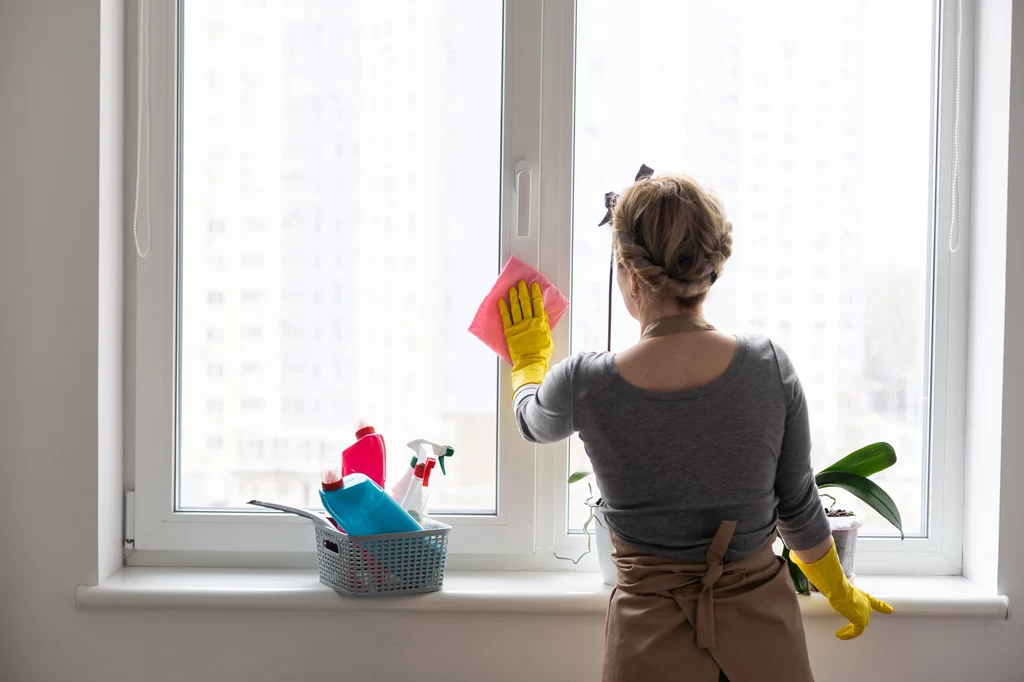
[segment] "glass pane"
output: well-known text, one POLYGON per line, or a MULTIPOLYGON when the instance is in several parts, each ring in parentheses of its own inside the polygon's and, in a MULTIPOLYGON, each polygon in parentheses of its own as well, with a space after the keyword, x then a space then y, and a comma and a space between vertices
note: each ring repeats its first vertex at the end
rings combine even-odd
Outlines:
POLYGON ((179 503, 182 508, 237 507, 253 497, 317 508, 320 463, 338 462, 361 417, 367 418, 388 441, 388 482, 396 482, 410 460, 404 443, 419 436, 455 446, 448 477, 433 487, 432 506, 444 510, 493 512, 496 505, 496 431, 497 365, 494 355, 465 331, 482 296, 479 283, 493 281, 498 269, 503 10, 500 0, 364 0, 190 0, 184 3, 182 93, 182 189, 179 503))
MULTIPOLYGON (((862 445, 882 439, 893 443, 900 458, 895 468, 874 477, 897 501, 908 534, 924 533, 930 350, 930 215, 932 88, 932 1, 883 3, 806 0, 785 3, 642 0, 625 5, 608 0, 579 2, 574 201, 573 351, 605 348, 610 232, 595 226, 604 213, 603 193, 627 187, 642 162, 659 171, 686 172, 719 194, 734 225, 734 254, 706 303, 707 318, 722 330, 767 334, 789 351, 803 382, 810 406, 814 467, 821 468, 862 445)), ((612 350, 634 343, 639 327, 626 313, 617 290, 613 294, 612 350)), ((582 486, 570 493, 570 528, 579 528, 587 517, 582 486)), ((894 532, 884 520, 870 513, 865 531, 876 535, 894 532)), ((579 440, 571 446, 571 471, 586 460, 579 440)))

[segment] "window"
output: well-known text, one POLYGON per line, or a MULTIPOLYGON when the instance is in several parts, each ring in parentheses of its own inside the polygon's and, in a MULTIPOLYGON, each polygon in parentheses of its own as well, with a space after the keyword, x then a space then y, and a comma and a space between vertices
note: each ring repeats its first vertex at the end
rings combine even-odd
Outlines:
MULTIPOLYGON (((705 306, 710 321, 724 329, 745 329, 769 335, 788 351, 801 375, 811 408, 814 466, 820 468, 874 439, 891 441, 900 456, 899 465, 875 478, 898 502, 907 536, 929 536, 929 490, 935 491, 934 400, 941 388, 933 383, 934 335, 942 334, 930 312, 950 306, 948 272, 941 272, 944 242, 936 240, 935 185, 934 11, 933 2, 907 2, 883 16, 871 3, 710 3, 692 2, 638 2, 627 9, 612 3, 578 4, 574 210, 573 351, 592 349, 611 337, 612 350, 632 344, 639 334, 616 293, 608 301, 607 231, 585 231, 584 216, 600 218, 604 208, 593 198, 627 181, 642 161, 657 169, 685 170, 721 195, 734 226, 734 254, 705 306), (628 81, 643 98, 643 125, 638 125, 635 101, 607 97, 614 84, 628 81), (803 210, 799 197, 817 198, 813 210, 803 210), (795 303, 781 308, 771 300, 791 295, 795 303), (887 400, 872 399, 872 386, 882 386, 887 400), (631 55, 643 54, 646 68, 638 68, 631 55), (750 304, 766 292, 766 303, 750 304)), ((570 528, 580 528, 586 517, 585 488, 570 491, 570 528)), ((895 530, 876 514, 868 513, 863 534, 892 536, 895 530)), ((582 443, 572 440, 571 465, 584 464, 582 443)), ((857 504, 851 496, 840 493, 840 503, 857 504)))
POLYGON ((241 259, 242 268, 245 270, 259 271, 263 268, 265 259, 262 253, 249 252, 242 254, 241 259))
POLYGON ((241 399, 241 408, 242 412, 255 412, 263 410, 264 403, 263 398, 248 396, 241 399))
MULTIPOLYGON (((247 233, 254 234, 263 232, 266 227, 266 222, 258 217, 252 217, 251 216, 243 218, 242 223, 243 228, 247 233)), ((217 156, 213 158, 220 160, 217 156)))
POLYGON ((246 325, 241 328, 241 334, 244 340, 256 340, 264 338, 264 330, 262 326, 256 325, 246 325))
POLYGON ((248 304, 258 304, 263 302, 265 298, 265 292, 257 290, 246 290, 241 292, 241 302, 248 304))
POLYGON ((250 460, 255 459, 259 459, 263 457, 263 441, 257 438, 250 437, 240 439, 238 446, 238 455, 240 459, 245 459, 250 460))
POLYGON ((244 508, 248 490, 277 495, 279 502, 316 507, 317 466, 337 459, 363 416, 388 438, 391 481, 408 465, 401 444, 418 436, 451 443, 457 451, 448 476, 431 497, 436 513, 455 526, 453 553, 519 555, 506 565, 560 566, 550 555, 581 550, 586 490, 566 488, 566 475, 586 459, 578 440, 536 448, 521 441, 512 418, 507 369, 464 330, 504 260, 514 255, 541 268, 574 301, 569 316, 554 332, 556 359, 577 351, 623 348, 638 336, 609 281, 610 232, 598 226, 604 192, 625 188, 639 164, 690 173, 720 194, 735 228, 734 255, 708 301, 707 314, 720 328, 769 334, 788 350, 802 376, 810 405, 817 467, 871 440, 889 440, 900 454, 900 465, 878 478, 899 503, 909 540, 899 544, 880 520, 869 518, 857 570, 957 571, 959 564, 957 468, 962 447, 962 392, 954 390, 966 353, 950 332, 965 320, 966 260, 943 245, 950 216, 952 141, 951 11, 941 3, 917 0, 878 7, 871 3, 709 3, 696 0, 600 1, 476 0, 249 3, 179 0, 176 12, 154 6, 151 78, 160 105, 153 110, 153 191, 165 205, 180 207, 173 223, 156 223, 153 256, 137 274, 139 420, 160 428, 136 429, 137 549, 308 551, 308 529, 244 508))
POLYGON ((241 362, 241 374, 244 376, 257 376, 263 374, 264 365, 260 362, 241 362))

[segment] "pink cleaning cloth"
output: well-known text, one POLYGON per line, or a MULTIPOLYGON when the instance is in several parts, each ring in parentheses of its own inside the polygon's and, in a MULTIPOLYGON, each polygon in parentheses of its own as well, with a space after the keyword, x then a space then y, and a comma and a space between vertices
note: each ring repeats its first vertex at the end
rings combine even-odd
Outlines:
POLYGON ((494 285, 481 304, 469 328, 470 332, 476 336, 507 362, 511 362, 498 305, 498 301, 503 298, 507 300, 509 289, 518 286, 519 281, 525 281, 529 285, 535 282, 539 284, 543 296, 544 304, 549 320, 549 325, 553 329, 569 307, 569 301, 550 280, 538 271, 513 256, 504 267, 494 285))

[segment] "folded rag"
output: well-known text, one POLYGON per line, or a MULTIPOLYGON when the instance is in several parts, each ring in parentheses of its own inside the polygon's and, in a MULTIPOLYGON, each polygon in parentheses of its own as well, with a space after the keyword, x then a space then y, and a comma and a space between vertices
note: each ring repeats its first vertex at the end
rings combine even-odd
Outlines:
POLYGON ((544 307, 548 315, 550 329, 554 329, 557 323, 569 308, 569 301, 548 278, 538 271, 513 256, 504 267, 492 288, 479 307, 473 320, 469 327, 469 331, 476 336, 508 363, 512 364, 498 307, 498 300, 508 297, 509 289, 517 286, 520 280, 531 284, 535 281, 540 287, 544 301, 544 307))

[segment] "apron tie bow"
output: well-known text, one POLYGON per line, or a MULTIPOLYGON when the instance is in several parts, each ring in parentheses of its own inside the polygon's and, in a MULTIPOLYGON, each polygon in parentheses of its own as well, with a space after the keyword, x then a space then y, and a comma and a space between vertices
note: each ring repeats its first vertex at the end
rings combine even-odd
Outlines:
POLYGON ((720 524, 717 532, 709 547, 706 557, 706 572, 701 578, 702 588, 697 600, 697 607, 694 627, 696 632, 697 646, 702 649, 710 649, 715 647, 715 624, 713 603, 714 599, 714 586, 724 573, 724 557, 735 531, 736 521, 725 521, 720 524))
POLYGON ((719 562, 709 566, 707 571, 701 579, 701 582, 705 590, 712 589, 715 583, 720 579, 723 574, 724 568, 724 563, 719 562))

